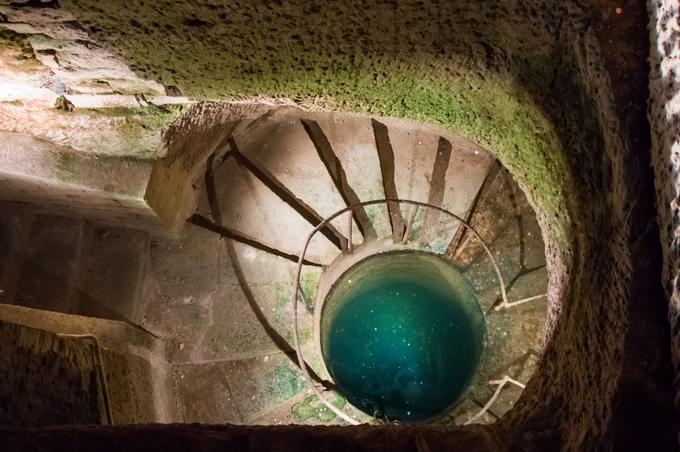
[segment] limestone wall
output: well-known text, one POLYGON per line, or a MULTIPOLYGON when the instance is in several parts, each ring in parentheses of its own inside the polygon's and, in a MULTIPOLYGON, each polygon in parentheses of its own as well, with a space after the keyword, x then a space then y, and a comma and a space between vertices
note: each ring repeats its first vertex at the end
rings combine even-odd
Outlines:
POLYGON ((68 12, 58 8, 28 8, 12 7, 12 2, 0 2, 0 200, 30 203, 45 211, 152 229, 156 226, 154 213, 143 200, 153 160, 164 153, 160 130, 177 116, 188 101, 177 89, 136 75, 122 60, 90 39, 88 31, 78 24, 68 12))
MULTIPOLYGON (((667 292, 670 297, 669 318, 674 333, 671 344, 676 368, 680 363, 680 282, 680 214, 679 198, 680 194, 680 7, 676 1, 668 0, 653 0, 648 2, 650 13, 650 100, 649 117, 652 129, 652 156, 655 169, 659 225, 664 253, 664 273, 663 278, 667 292)), ((676 389, 679 381, 680 373, 676 371, 676 389)), ((680 404, 680 392, 675 402, 680 404)))

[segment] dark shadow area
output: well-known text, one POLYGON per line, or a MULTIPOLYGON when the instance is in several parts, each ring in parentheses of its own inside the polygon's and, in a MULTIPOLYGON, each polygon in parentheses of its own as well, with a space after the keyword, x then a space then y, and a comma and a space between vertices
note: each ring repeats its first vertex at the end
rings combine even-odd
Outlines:
MULTIPOLYGON (((359 204, 361 201, 357 194, 349 184, 344 170, 340 161, 334 152, 331 145, 323 131, 317 122, 304 119, 300 121, 313 144, 318 154, 345 203, 347 207, 359 204)), ((377 237, 374 227, 363 207, 359 207, 352 210, 353 216, 358 228, 365 240, 371 240, 377 237)))
MULTIPOLYGON (((395 158, 387 127, 373 118, 372 123, 380 165, 385 196, 388 199, 399 199, 395 179, 395 158)), ((391 202, 387 204, 394 243, 399 243, 403 238, 405 227, 405 221, 402 215, 401 209, 398 203, 391 202)))

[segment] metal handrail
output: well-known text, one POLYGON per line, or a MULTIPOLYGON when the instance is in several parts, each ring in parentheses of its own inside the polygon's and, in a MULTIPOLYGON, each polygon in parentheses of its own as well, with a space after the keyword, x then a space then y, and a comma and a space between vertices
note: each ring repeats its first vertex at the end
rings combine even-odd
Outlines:
POLYGON ((95 351, 94 355, 95 359, 95 366, 99 377, 106 416, 109 425, 114 425, 113 413, 111 404, 106 372, 104 365, 104 361, 103 357, 102 348, 96 335, 92 334, 56 333, 56 337, 91 340, 94 345, 95 351))
MULTIPOLYGON (((308 235, 298 259, 295 286, 292 297, 293 310, 294 316, 293 320, 294 326, 293 331, 294 345, 301 371, 314 393, 325 406, 338 416, 350 424, 358 426, 359 422, 336 407, 324 397, 322 393, 311 378, 300 346, 298 322, 298 302, 301 282, 300 281, 302 269, 307 251, 311 241, 316 233, 327 224, 344 213, 350 212, 350 227, 348 231, 352 231, 351 220, 354 209, 366 206, 393 203, 402 203, 418 207, 432 208, 457 220, 477 238, 490 259, 497 276, 500 286, 503 305, 509 305, 506 292, 506 286, 500 268, 489 247, 473 227, 463 219, 442 207, 418 201, 399 199, 383 199, 361 202, 344 208, 323 219, 308 235)), ((348 251, 352 251, 351 236, 348 244, 348 251)))

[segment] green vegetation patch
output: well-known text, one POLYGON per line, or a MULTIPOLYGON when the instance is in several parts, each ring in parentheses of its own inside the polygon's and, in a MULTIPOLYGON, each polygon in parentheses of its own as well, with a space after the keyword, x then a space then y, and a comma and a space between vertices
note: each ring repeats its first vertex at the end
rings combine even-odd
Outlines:
MULTIPOLYGON (((314 395, 310 395, 301 402, 297 403, 291 408, 291 412, 296 423, 303 423, 311 419, 314 419, 324 423, 333 421, 337 416, 314 395)), ((346 399, 336 392, 332 392, 328 396, 332 405, 341 410, 346 406, 346 399)))
POLYGON ((120 118, 119 129, 129 136, 139 138, 147 133, 160 131, 179 117, 184 109, 184 105, 165 105, 161 106, 149 105, 150 106, 130 107, 116 107, 97 109, 91 110, 97 114, 116 118, 120 118))
POLYGON ((300 372, 286 364, 282 364, 275 367, 264 379, 267 383, 265 390, 265 396, 268 403, 277 404, 289 399, 299 393, 303 388, 303 381, 300 372))
POLYGON ((5 28, 0 26, 0 50, 5 49, 11 49, 19 52, 18 57, 24 60, 31 60, 35 61, 35 54, 27 36, 5 28))
POLYGON ((312 313, 320 279, 320 271, 313 269, 303 268, 300 278, 300 285, 302 292, 304 295, 304 301, 307 312, 312 313))

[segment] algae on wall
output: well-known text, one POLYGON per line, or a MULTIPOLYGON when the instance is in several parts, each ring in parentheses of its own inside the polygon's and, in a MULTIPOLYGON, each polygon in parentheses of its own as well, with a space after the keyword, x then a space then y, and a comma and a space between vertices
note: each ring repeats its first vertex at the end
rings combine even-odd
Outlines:
POLYGON ((26 36, 9 29, 4 28, 0 25, 0 51, 9 49, 14 50, 19 52, 19 60, 36 61, 32 46, 26 36))
MULTIPOLYGON (((592 11, 562 2, 453 2, 447 1, 353 2, 318 4, 295 2, 197 2, 187 5, 169 0, 152 3, 97 2, 93 0, 65 0, 63 6, 91 28, 95 37, 118 51, 136 71, 169 85, 177 85, 192 98, 224 100, 270 98, 288 98, 303 106, 406 118, 440 124, 472 139, 496 154, 529 193, 532 201, 555 237, 565 238, 571 225, 572 202, 567 202, 573 184, 566 147, 574 143, 571 137, 600 133, 591 121, 556 125, 564 130, 554 130, 555 108, 581 112, 588 111, 587 96, 576 82, 560 90, 562 106, 555 105, 550 99, 556 76, 562 67, 575 66, 569 31, 584 21, 592 11)), ((583 146, 590 146, 593 140, 584 140, 583 146)))

